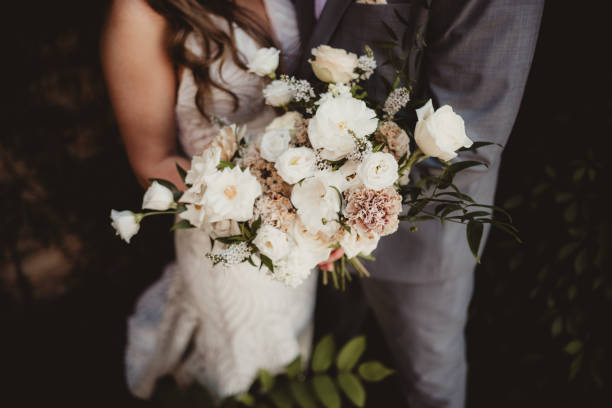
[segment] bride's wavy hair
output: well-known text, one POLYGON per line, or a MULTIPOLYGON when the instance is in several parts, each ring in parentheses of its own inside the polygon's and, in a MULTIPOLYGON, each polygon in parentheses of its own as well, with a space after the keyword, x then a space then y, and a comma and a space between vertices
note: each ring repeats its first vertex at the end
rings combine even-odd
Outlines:
POLYGON ((224 63, 229 57, 239 68, 248 69, 241 58, 235 43, 234 23, 248 34, 263 47, 273 46, 273 41, 263 26, 249 10, 239 6, 232 0, 147 0, 148 4, 158 13, 166 19, 169 25, 167 44, 170 56, 176 68, 183 67, 192 71, 197 90, 195 100, 197 108, 204 117, 209 118, 204 109, 204 98, 214 88, 224 91, 232 97, 234 102, 234 110, 238 109, 238 97, 231 90, 211 78, 210 69, 213 63, 219 61, 219 74, 224 63), (201 41, 203 52, 201 56, 197 55, 190 50, 184 45, 190 33, 195 33, 197 39, 201 41), (221 17, 227 22, 229 30, 225 31, 216 25, 211 14, 221 17))

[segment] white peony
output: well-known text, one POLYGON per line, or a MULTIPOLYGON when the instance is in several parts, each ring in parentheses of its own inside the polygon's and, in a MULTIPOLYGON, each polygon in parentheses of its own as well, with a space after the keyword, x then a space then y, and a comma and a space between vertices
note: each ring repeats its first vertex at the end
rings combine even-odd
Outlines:
POLYGON ((288 256, 291 249, 291 246, 288 235, 282 231, 269 225, 264 224, 259 229, 253 243, 259 250, 264 255, 271 259, 275 263, 288 256))
POLYGON ((263 77, 273 74, 279 65, 279 55, 280 51, 275 48, 271 47, 269 48, 260 48, 249 60, 247 65, 248 71, 263 77))
POLYGON ((445 161, 449 161, 457 156, 456 150, 462 147, 470 147, 473 143, 466 135, 464 120, 452 110, 451 106, 446 105, 435 111, 430 99, 427 104, 417 110, 418 121, 415 130, 415 140, 418 146, 426 155, 438 158, 445 161))
POLYGON ((398 177, 398 164, 393 155, 388 153, 380 152, 376 152, 366 156, 357 169, 357 175, 362 182, 367 188, 375 190, 380 190, 387 187, 392 186, 398 177))
POLYGON ((260 144, 260 151, 261 157, 270 162, 276 162, 277 158, 288 149, 291 138, 290 131, 286 129, 269 130, 263 135, 260 144))
POLYGON ((237 221, 246 221, 253 217, 253 207, 255 199, 261 195, 262 191, 261 186, 256 177, 252 175, 248 169, 243 171, 237 166, 232 169, 225 168, 221 171, 217 171, 205 177, 207 187, 203 197, 203 203, 210 222, 215 222, 230 219, 237 221))
POLYGON ((317 78, 324 82, 345 83, 349 82, 357 78, 356 70, 358 63, 358 58, 356 54, 347 52, 346 50, 334 48, 327 45, 322 45, 311 50, 315 60, 309 60, 312 67, 313 71, 317 78))
POLYGON ((172 191, 158 182, 154 180, 145 193, 143 198, 142 209, 147 209, 161 211, 165 211, 174 206, 174 199, 172 191))
POLYGON ((191 186, 184 192, 179 201, 185 203, 189 203, 201 205, 206 187, 205 182, 205 177, 216 172, 220 161, 221 149, 217 147, 213 147, 205 150, 201 155, 192 157, 191 168, 187 173, 185 179, 185 183, 191 186))
POLYGON ((289 148, 276 159, 275 167, 282 179, 289 184, 295 184, 297 182, 313 175, 315 171, 315 155, 312 149, 304 147, 298 147, 296 148, 289 148))
POLYGON ((117 211, 113 209, 111 212, 111 225, 115 230, 117 235, 119 235, 125 242, 130 243, 131 238, 139 232, 140 224, 141 214, 136 214, 130 211, 117 211))
POLYGON ((279 107, 287 105, 291 100, 293 96, 293 92, 290 86, 286 81, 278 80, 274 80, 268 85, 263 89, 263 95, 265 99, 265 103, 275 107, 279 107))
POLYGON ((195 227, 200 228, 202 227, 205 221, 206 212, 201 205, 191 204, 186 204, 186 210, 178 214, 178 218, 186 220, 195 227))
POLYGON ((330 185, 326 175, 321 175, 309 178, 293 187, 291 198, 292 203, 296 207, 298 216, 304 225, 312 232, 322 232, 330 236, 338 230, 339 225, 337 221, 341 203, 338 192, 330 185))
POLYGON ((322 149, 320 154, 323 159, 335 161, 343 158, 356 149, 355 138, 362 139, 375 131, 378 124, 375 111, 367 107, 365 103, 348 95, 344 95, 329 100, 320 105, 313 118, 309 121, 308 132, 309 139, 314 149, 322 149))
POLYGON ((273 130, 277 130, 282 129, 288 130, 292 133, 296 128, 296 123, 302 119, 302 115, 298 112, 294 111, 289 111, 271 121, 265 129, 266 132, 273 130))
POLYGON ((348 258, 353 258, 359 254, 366 255, 370 255, 373 250, 377 247, 380 237, 380 236, 373 232, 366 233, 358 232, 356 228, 352 228, 350 233, 345 232, 339 242, 345 253, 348 258))

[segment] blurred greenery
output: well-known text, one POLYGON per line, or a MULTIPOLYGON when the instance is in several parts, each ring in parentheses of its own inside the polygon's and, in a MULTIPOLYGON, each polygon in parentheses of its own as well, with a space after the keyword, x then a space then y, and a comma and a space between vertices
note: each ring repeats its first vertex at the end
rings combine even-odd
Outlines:
MULTIPOLYGON (((172 258, 172 240, 167 232, 170 220, 153 220, 129 247, 114 236, 108 220, 110 207, 133 208, 142 196, 125 157, 104 89, 98 59, 98 36, 107 1, 64 0, 53 2, 10 2, 4 10, 10 21, 1 27, 5 57, 0 155, 0 358, 4 380, 0 403, 18 401, 20 405, 157 406, 131 398, 126 389, 122 362, 125 339, 125 321, 138 294, 159 276, 162 266, 172 258)), ((524 243, 520 245, 493 230, 476 275, 476 287, 468 324, 469 407, 612 407, 612 340, 609 329, 612 312, 612 285, 610 279, 609 165, 605 149, 610 127, 612 102, 604 97, 609 89, 609 71, 592 56, 599 55, 587 39, 598 38, 598 13, 563 2, 548 2, 535 60, 518 121, 504 154, 497 203, 511 210, 524 243)), ((392 365, 377 327, 372 321, 366 326, 369 345, 366 358, 392 365)), ((396 389, 383 383, 367 395, 371 406, 399 406, 396 389)))

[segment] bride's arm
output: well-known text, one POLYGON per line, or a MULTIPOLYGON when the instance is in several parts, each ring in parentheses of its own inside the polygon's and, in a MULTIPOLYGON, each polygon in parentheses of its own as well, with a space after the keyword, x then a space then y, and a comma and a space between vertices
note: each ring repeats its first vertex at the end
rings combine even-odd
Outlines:
POLYGON ((190 164, 186 158, 178 156, 175 115, 176 91, 176 73, 165 44, 166 22, 163 18, 152 10, 144 0, 114 0, 102 35, 101 48, 102 65, 109 95, 130 163, 141 185, 146 186, 149 178, 162 178, 167 179, 184 188, 175 167, 175 162, 187 169, 190 164))

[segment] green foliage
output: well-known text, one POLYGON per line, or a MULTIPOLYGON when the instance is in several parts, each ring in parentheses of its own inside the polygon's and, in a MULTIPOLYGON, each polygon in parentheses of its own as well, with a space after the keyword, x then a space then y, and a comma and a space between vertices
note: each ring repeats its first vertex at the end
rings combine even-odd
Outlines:
POLYGON ((370 361, 358 364, 366 348, 366 336, 359 336, 349 340, 337 352, 334 337, 329 334, 317 342, 309 365, 310 369, 304 371, 301 357, 298 357, 287 366, 284 373, 274 376, 266 370, 260 370, 257 379, 247 392, 223 401, 222 407, 230 408, 239 403, 238 406, 288 408, 294 407, 305 408, 339 408, 346 406, 365 407, 366 397, 366 390, 362 382, 378 382, 395 372, 376 361, 370 361))

